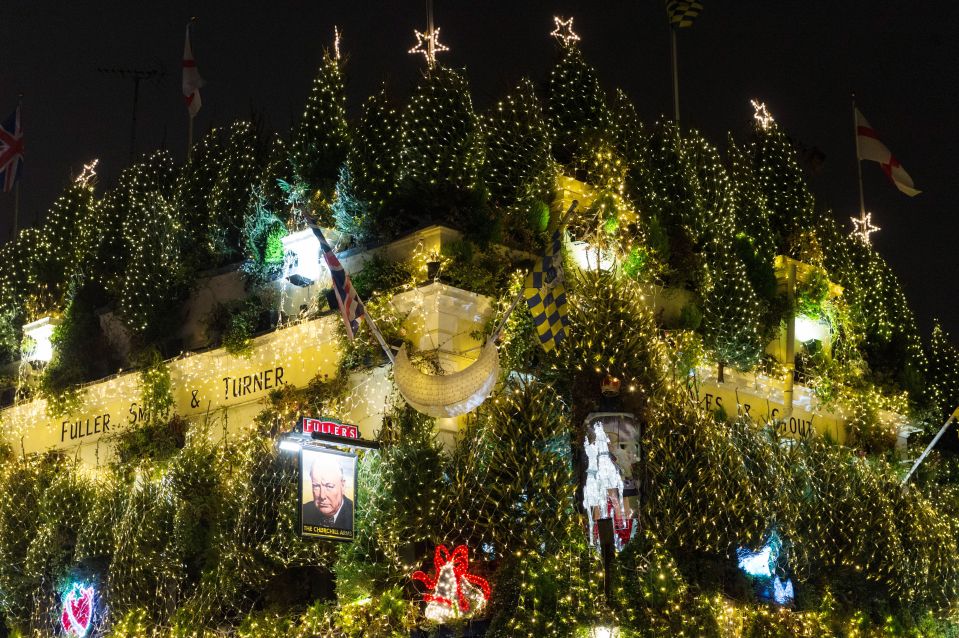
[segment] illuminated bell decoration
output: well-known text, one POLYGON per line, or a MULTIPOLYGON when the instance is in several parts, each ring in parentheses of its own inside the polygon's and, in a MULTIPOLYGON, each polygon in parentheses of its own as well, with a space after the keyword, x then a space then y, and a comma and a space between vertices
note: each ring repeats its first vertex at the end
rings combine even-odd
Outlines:
POLYGON ((436 418, 453 417, 468 413, 483 403, 493 389, 499 374, 499 358, 495 343, 491 341, 484 346, 478 359, 461 371, 445 375, 431 375, 421 372, 410 361, 404 344, 395 358, 394 369, 394 380, 398 389, 408 404, 419 412, 436 418))
POLYGON ((309 228, 287 235, 281 239, 285 256, 283 274, 292 284, 303 286, 310 285, 318 280, 321 274, 320 253, 320 246, 319 241, 311 229, 309 228))
POLYGON ((621 380, 618 378, 607 374, 601 382, 601 391, 604 396, 619 396, 621 385, 621 380))
POLYGON ((51 340, 54 329, 57 323, 52 317, 45 317, 23 326, 23 334, 35 344, 29 351, 24 353, 24 358, 28 361, 44 363, 48 363, 53 357, 53 348, 51 340))
POLYGON ((468 573, 468 548, 464 545, 459 545, 451 552, 443 545, 438 545, 434 553, 434 567, 435 577, 418 570, 411 575, 412 579, 423 583, 431 592, 424 594, 423 599, 427 604, 424 614, 429 620, 440 623, 459 618, 468 618, 473 617, 484 609, 491 595, 491 588, 488 581, 476 575, 468 573))
POLYGON ((81 638, 86 636, 92 623, 94 612, 94 604, 95 590, 93 586, 86 586, 80 583, 74 583, 63 597, 60 619, 63 630, 66 636, 81 638))

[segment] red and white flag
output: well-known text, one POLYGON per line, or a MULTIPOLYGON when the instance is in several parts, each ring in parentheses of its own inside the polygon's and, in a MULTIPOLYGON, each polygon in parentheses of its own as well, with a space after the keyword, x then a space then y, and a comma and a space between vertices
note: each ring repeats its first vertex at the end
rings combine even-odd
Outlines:
POLYGON ((860 159, 874 161, 879 163, 883 171, 892 183, 902 192, 910 196, 915 196, 921 192, 914 187, 913 180, 901 165, 898 160, 880 140, 877 133, 865 119, 857 107, 855 111, 857 134, 857 141, 860 159))
POLYGON ((186 28, 186 37, 182 65, 183 69, 182 88, 185 101, 191 118, 196 116, 202 105, 200 95, 199 88, 204 85, 204 81, 199 74, 193 54, 190 39, 190 23, 186 28))

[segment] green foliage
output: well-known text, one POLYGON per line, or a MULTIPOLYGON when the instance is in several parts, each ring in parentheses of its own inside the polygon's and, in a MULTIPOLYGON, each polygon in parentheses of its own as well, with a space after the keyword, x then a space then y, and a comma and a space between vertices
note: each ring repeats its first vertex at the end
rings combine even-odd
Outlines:
POLYGON ((704 294, 703 322, 702 326, 705 346, 710 350, 721 365, 730 364, 741 370, 748 370, 758 362, 766 343, 761 323, 762 309, 748 278, 744 264, 733 254, 726 253, 715 260, 722 265, 720 270, 714 274, 712 285, 704 294))
POLYGON ((513 92, 496 105, 483 121, 487 150, 487 160, 484 170, 484 179, 489 188, 491 204, 502 209, 505 216, 503 235, 505 241, 528 247, 535 245, 534 238, 546 229, 543 220, 543 201, 548 199, 553 188, 555 169, 550 153, 551 134, 533 84, 524 78, 513 92))
POLYGON ((209 331, 219 336, 220 343, 231 355, 247 358, 253 353, 253 337, 260 331, 262 315, 276 307, 272 295, 262 292, 240 300, 217 304, 207 319, 207 326, 209 331))
POLYGON ((510 258, 501 248, 490 246, 483 249, 467 239, 449 243, 443 246, 441 267, 439 277, 445 283, 469 291, 488 296, 496 295, 508 282, 510 271, 510 258))

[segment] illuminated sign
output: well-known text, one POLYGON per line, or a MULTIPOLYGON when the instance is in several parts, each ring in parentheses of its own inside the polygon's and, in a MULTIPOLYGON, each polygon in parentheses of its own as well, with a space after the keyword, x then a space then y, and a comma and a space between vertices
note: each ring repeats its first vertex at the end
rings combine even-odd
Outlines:
POLYGON ((298 430, 304 434, 319 434, 355 440, 360 438, 360 433, 357 426, 349 424, 345 424, 335 420, 309 417, 302 417, 298 423, 298 430))

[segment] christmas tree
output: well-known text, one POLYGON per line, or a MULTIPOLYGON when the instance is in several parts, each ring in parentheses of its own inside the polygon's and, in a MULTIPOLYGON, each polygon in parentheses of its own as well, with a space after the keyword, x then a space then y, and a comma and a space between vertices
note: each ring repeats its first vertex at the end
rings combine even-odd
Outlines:
POLYGON ((800 248, 796 243, 800 234, 815 222, 813 197, 807 186, 797 158, 797 153, 789 138, 776 122, 769 118, 756 120, 752 141, 747 151, 752 163, 752 169, 770 215, 770 223, 778 254, 786 254, 798 258, 800 248))
POLYGON ((296 178, 305 184, 312 198, 319 196, 323 202, 331 198, 340 167, 345 159, 349 148, 349 132, 346 116, 345 82, 342 62, 339 57, 329 52, 324 52, 322 61, 306 102, 303 114, 294 131, 291 147, 291 161, 296 178))
POLYGON ((562 47, 560 58, 552 70, 545 87, 545 108, 549 124, 553 133, 552 153, 555 160, 563 165, 567 165, 580 155, 588 155, 608 130, 610 121, 604 92, 594 71, 585 61, 577 46, 571 42, 562 47))
POLYGON ((959 350, 951 340, 947 332, 936 321, 932 332, 929 347, 929 380, 934 389, 940 412, 947 414, 959 407, 959 350))
POLYGON ((551 135, 532 82, 525 79, 506 98, 498 103, 484 119, 484 132, 487 143, 487 160, 484 173, 486 183, 489 189, 491 203, 501 209, 504 215, 504 236, 518 239, 522 245, 530 246, 534 235, 545 230, 545 224, 548 220, 548 198, 553 187, 555 170, 550 153, 551 135))
POLYGON ((416 87, 402 116, 399 186, 403 200, 400 217, 407 226, 420 222, 443 219, 462 229, 476 232, 489 231, 489 221, 484 207, 485 191, 481 178, 484 159, 484 144, 479 119, 473 111, 472 102, 465 77, 457 71, 437 65, 425 75, 416 87))
POLYGON ((362 243, 378 237, 389 236, 389 215, 382 214, 394 193, 398 168, 400 119, 384 87, 365 102, 361 119, 351 141, 345 164, 340 171, 340 178, 336 188, 336 199, 333 205, 337 229, 353 236, 357 242, 362 243))
POLYGON ((724 367, 729 364, 741 370, 751 369, 758 361, 765 346, 764 333, 761 322, 763 317, 762 307, 750 283, 745 266, 737 256, 728 250, 715 253, 712 263, 716 264, 711 271, 711 284, 703 293, 703 315, 702 330, 706 347, 713 353, 718 365, 718 381, 724 381, 724 367))

